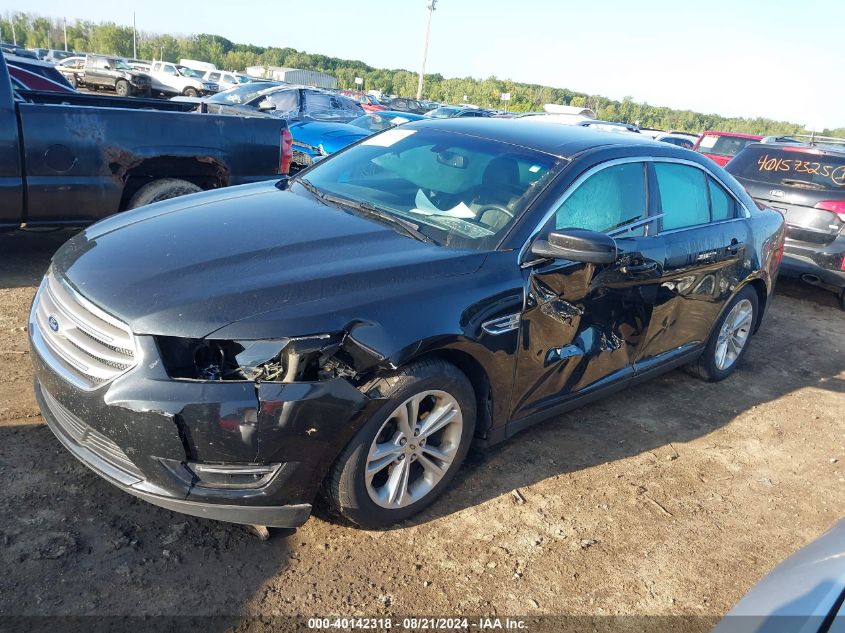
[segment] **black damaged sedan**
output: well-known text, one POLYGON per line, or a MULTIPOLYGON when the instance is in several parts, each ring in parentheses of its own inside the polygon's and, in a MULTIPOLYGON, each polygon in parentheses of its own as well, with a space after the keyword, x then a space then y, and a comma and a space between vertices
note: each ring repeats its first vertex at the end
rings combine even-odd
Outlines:
POLYGON ((33 303, 29 328, 36 378, 36 396, 50 428, 69 451, 109 482, 152 503, 185 513, 232 522, 290 527, 305 523, 319 493, 334 512, 364 527, 382 527, 407 519, 434 501, 453 479, 472 441, 495 443, 534 423, 685 364, 709 382, 727 378, 739 364, 769 305, 783 248, 784 222, 779 213, 758 207, 731 175, 696 153, 644 139, 540 122, 474 119, 410 123, 375 135, 282 182, 250 185, 174 199, 103 220, 67 242, 57 253, 33 303))

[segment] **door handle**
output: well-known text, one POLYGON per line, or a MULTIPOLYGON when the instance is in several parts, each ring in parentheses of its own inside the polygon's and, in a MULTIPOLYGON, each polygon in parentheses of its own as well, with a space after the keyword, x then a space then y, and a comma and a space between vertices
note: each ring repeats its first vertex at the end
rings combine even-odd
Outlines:
POLYGON ((656 262, 648 262, 639 264, 627 265, 622 268, 622 272, 626 274, 641 274, 656 271, 658 267, 656 262))
POLYGON ((730 245, 725 248, 725 252, 729 252, 733 255, 737 254, 739 250, 743 248, 746 245, 742 242, 740 242, 735 238, 731 240, 730 245))

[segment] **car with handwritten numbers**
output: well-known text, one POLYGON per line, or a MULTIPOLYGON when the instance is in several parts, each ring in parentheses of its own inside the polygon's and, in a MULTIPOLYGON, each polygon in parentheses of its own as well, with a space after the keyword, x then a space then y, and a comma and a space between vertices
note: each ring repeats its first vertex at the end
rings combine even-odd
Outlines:
POLYGON ((781 275, 797 278, 835 293, 841 307, 845 310, 845 139, 800 135, 765 138, 765 143, 748 145, 725 167, 760 204, 776 209, 784 215, 787 229, 781 275))

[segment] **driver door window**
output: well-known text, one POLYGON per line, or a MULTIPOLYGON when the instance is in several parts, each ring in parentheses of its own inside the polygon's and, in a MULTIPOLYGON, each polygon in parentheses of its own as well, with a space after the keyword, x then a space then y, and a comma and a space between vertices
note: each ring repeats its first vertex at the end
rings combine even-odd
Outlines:
POLYGON ((544 232, 569 228, 585 229, 605 233, 621 233, 622 237, 643 236, 645 227, 641 225, 629 231, 624 231, 625 226, 647 216, 646 173, 645 163, 633 162, 610 166, 595 173, 579 185, 567 198, 555 212, 544 232))

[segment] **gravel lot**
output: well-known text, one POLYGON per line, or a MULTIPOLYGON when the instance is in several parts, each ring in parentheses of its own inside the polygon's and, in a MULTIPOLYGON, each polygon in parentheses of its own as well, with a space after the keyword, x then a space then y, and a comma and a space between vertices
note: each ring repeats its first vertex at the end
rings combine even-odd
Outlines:
POLYGON ((782 280, 768 321, 753 342, 744 366, 729 380, 710 386, 677 370, 644 386, 532 428, 492 451, 473 453, 448 494, 415 522, 382 532, 368 532, 314 518, 293 535, 260 542, 243 527, 184 517, 143 503, 111 487, 69 456, 42 422, 33 396, 25 327, 28 307, 52 253, 69 233, 0 235, 0 360, 4 369, 0 390, 0 546, 0 614, 177 614, 278 615, 623 614, 719 616, 727 611, 760 577, 786 555, 822 534, 845 512, 845 317, 829 294, 782 280))

